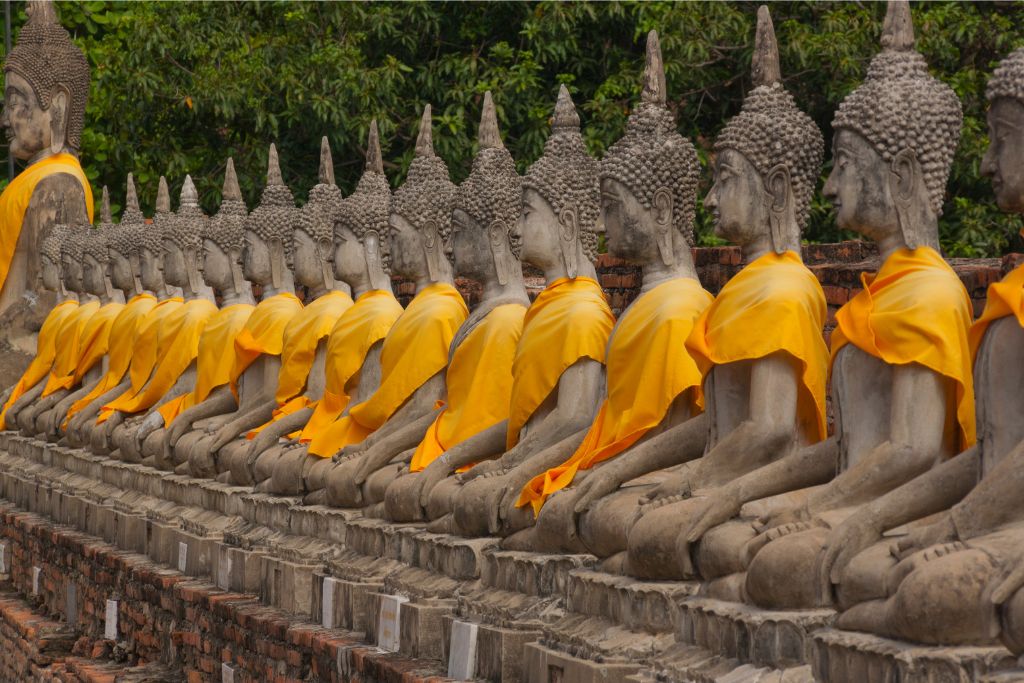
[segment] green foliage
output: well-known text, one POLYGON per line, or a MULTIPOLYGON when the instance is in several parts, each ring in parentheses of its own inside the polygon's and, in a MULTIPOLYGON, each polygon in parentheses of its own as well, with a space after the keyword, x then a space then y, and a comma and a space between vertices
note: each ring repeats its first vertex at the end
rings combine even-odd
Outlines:
MULTIPOLYGON (((559 83, 567 84, 581 110, 588 146, 598 156, 622 133, 630 107, 639 94, 646 31, 660 30, 670 95, 680 131, 695 141, 705 167, 705 191, 711 179, 707 164, 712 141, 728 117, 736 113, 748 88, 756 5, 752 3, 418 2, 398 3, 58 2, 58 14, 87 54, 94 72, 81 156, 94 186, 109 184, 117 205, 123 200, 125 173, 135 171, 147 209, 152 207, 158 175, 166 174, 175 190, 190 172, 208 212, 216 208, 225 159, 234 156, 248 203, 257 201, 269 141, 278 142, 285 177, 300 199, 316 181, 319 137, 327 134, 334 151, 339 185, 348 193, 360 175, 369 121, 378 118, 388 173, 397 186, 411 161, 418 117, 427 101, 434 106, 436 147, 458 181, 468 172, 483 91, 493 90, 503 135, 522 172, 541 153, 559 83)), ((996 255, 1020 245, 1018 219, 1000 214, 978 169, 986 144, 984 84, 996 60, 1024 43, 1024 7, 1020 3, 916 3, 913 12, 920 47, 936 75, 954 87, 965 107, 965 124, 941 224, 942 245, 950 256, 996 255)), ((878 46, 884 3, 772 3, 786 85, 831 139, 830 120, 840 99, 859 83, 878 46)), ((806 238, 815 242, 841 239, 829 203, 816 196, 806 238)), ((697 232, 700 243, 714 243, 708 214, 699 209, 697 232)), ((16 29, 25 20, 23 7, 15 20, 16 29)))

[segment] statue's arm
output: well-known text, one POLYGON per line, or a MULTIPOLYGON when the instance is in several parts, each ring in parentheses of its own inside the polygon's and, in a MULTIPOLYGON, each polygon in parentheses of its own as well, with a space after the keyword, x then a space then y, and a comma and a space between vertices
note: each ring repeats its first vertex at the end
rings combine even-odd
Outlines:
POLYGON ((18 413, 27 406, 33 404, 41 395, 45 387, 45 377, 37 383, 14 402, 7 412, 7 420, 9 424, 13 424, 18 413))
POLYGON ((602 397, 604 365, 587 357, 579 360, 563 372, 558 382, 556 405, 550 413, 518 443, 501 457, 502 467, 507 470, 518 466, 535 454, 590 426, 602 397))
POLYGON ((121 382, 111 389, 99 396, 84 407, 72 418, 72 422, 81 425, 93 420, 100 412, 103 406, 119 397, 131 387, 130 379, 126 377, 121 382))
POLYGON ((946 417, 946 379, 937 373, 918 364, 894 366, 893 378, 892 409, 889 428, 890 438, 833 479, 827 486, 809 497, 807 507, 811 514, 836 508, 867 503, 922 474, 935 464, 941 449, 946 417))
POLYGON ((353 398, 350 405, 355 405, 363 402, 371 397, 379 387, 382 379, 381 358, 383 339, 372 345, 363 362, 357 375, 357 384, 354 393, 349 392, 353 398))
POLYGON ((211 451, 216 451, 247 431, 266 423, 273 417, 273 412, 278 403, 272 399, 262 402, 255 407, 245 412, 238 412, 225 424, 217 430, 214 440, 210 446, 211 451))
POLYGON ((311 407, 306 407, 285 416, 267 426, 259 432, 251 442, 249 453, 251 457, 257 456, 273 446, 282 438, 293 432, 300 430, 307 424, 315 409, 311 407))
MULTIPOLYGON (((398 432, 402 431, 411 424, 418 424, 428 417, 432 417, 423 426, 420 437, 430 423, 438 410, 434 407, 438 401, 444 399, 446 394, 445 372, 442 370, 426 381, 383 424, 363 441, 361 450, 369 449, 398 432)), ((417 440, 413 445, 419 444, 417 440)))
POLYGON ((454 473, 458 469, 488 460, 504 453, 506 444, 507 426, 507 420, 503 420, 450 448, 426 468, 435 470, 442 469, 448 474, 454 473))
POLYGON ((369 475, 388 464, 397 454, 416 448, 439 413, 441 409, 435 409, 430 412, 413 419, 400 428, 393 430, 388 436, 376 440, 372 445, 365 448, 361 456, 362 460, 359 471, 355 478, 356 485, 362 484, 369 475))
POLYGON ((168 443, 172 448, 181 436, 187 432, 192 430, 194 425, 201 420, 233 413, 237 408, 237 399, 226 384, 214 390, 205 400, 182 412, 172 423, 168 433, 168 443))
POLYGON ((185 371, 179 377, 169 390, 151 407, 150 411, 154 411, 161 406, 170 401, 180 396, 191 392, 194 388, 196 379, 197 365, 196 360, 193 360, 185 371))
POLYGON ((718 486, 772 462, 788 451, 794 440, 797 418, 798 382, 798 370, 795 362, 786 354, 779 352, 757 360, 752 366, 749 402, 750 407, 748 419, 722 438, 702 459, 691 482, 692 487, 718 486))
MULTIPOLYGON (((965 540, 990 532, 1006 524, 1021 521, 1024 517, 1024 506, 1020 505, 1021 493, 1024 488, 1024 441, 1000 460, 990 472, 958 503, 951 508, 952 520, 960 539, 965 540)), ((975 481, 964 476, 964 486, 975 481)), ((980 471, 980 453, 976 471, 980 471)), ((963 454, 952 461, 959 460, 963 454)))

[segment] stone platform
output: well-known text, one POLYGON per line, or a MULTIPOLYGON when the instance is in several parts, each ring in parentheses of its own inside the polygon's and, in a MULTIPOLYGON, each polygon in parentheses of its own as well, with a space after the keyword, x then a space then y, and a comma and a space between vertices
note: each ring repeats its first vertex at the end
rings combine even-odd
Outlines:
MULTIPOLYGON (((422 526, 364 518, 359 512, 301 505, 301 501, 168 473, 6 433, 0 433, 0 497, 8 502, 0 548, 1 566, 18 568, 20 588, 28 593, 34 566, 60 577, 83 570, 74 564, 77 553, 100 565, 108 590, 124 600, 152 593, 133 619, 138 629, 164 618, 161 628, 171 635, 195 628, 217 634, 216 645, 180 635, 198 653, 192 669, 201 680, 217 680, 217 653, 238 665, 238 670, 304 672, 318 680, 390 680, 399 669, 403 680, 451 676, 496 681, 568 682, 643 681, 841 681, 876 680, 910 681, 1011 680, 1000 674, 1016 664, 1008 652, 998 648, 915 648, 829 629, 831 610, 775 612, 703 598, 697 582, 643 582, 598 571, 596 558, 588 555, 548 555, 501 550, 497 538, 465 539, 427 532, 422 526), (291 645, 273 653, 252 643, 263 628, 244 615, 249 610, 268 610, 282 630, 275 635, 283 642, 291 628, 306 629, 344 645, 300 644, 301 655, 289 655, 291 645), (190 578, 211 616, 197 624, 190 578), (32 556, 32 561, 12 562, 12 548, 32 556), (147 577, 149 589, 135 588, 139 570, 147 577), (213 627, 213 617, 228 624, 213 627)), ((56 614, 67 598, 56 594, 46 598, 56 614)), ((181 651, 174 643, 161 656, 181 651)))

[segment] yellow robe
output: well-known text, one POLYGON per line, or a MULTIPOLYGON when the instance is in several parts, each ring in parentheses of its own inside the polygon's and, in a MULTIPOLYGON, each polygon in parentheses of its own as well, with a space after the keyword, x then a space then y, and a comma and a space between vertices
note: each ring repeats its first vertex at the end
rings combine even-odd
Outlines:
POLYGON ((832 335, 832 359, 846 343, 852 343, 863 351, 891 365, 919 364, 956 383, 956 404, 947 420, 958 423, 962 450, 975 442, 975 414, 971 356, 968 336, 972 315, 972 306, 968 293, 956 274, 937 252, 927 246, 915 250, 899 249, 889 256, 876 274, 862 273, 863 289, 837 312, 837 326, 832 335))
POLYGON ((283 336, 285 327, 303 308, 301 301, 292 293, 284 292, 262 300, 255 308, 234 341, 234 358, 229 378, 232 391, 237 397, 238 381, 247 368, 261 355, 279 356, 283 348, 283 336))
POLYGON ((981 315, 971 328, 969 332, 969 339, 972 361, 976 355, 989 325, 996 320, 1004 317, 1015 316, 1019 325, 1024 326, 1024 265, 1021 265, 1006 275, 1000 282, 990 285, 987 291, 986 305, 981 315))
POLYGON ((59 333, 64 323, 78 308, 78 301, 69 300, 57 304, 47 316, 42 325, 38 335, 36 355, 13 389, 0 414, 0 430, 6 429, 4 420, 7 410, 24 394, 49 375, 56 355, 59 333))
POLYGON ((166 316, 161 325, 157 338, 157 361, 150 377, 140 390, 130 393, 126 392, 103 407, 98 423, 105 421, 113 412, 134 413, 143 412, 157 403, 175 384, 181 376, 197 358, 200 337, 207 321, 219 311, 214 303, 205 299, 194 299, 185 303, 166 316))
POLYGON ((93 221, 93 198, 90 185, 77 158, 70 154, 60 153, 41 160, 29 166, 12 180, 0 195, 0 290, 6 281, 20 235, 25 215, 37 184, 50 175, 65 173, 77 178, 83 187, 89 221, 93 221))
POLYGON ((111 326, 107 354, 109 360, 107 371, 97 384, 87 395, 73 403, 68 412, 64 424, 65 428, 70 419, 78 412, 100 396, 115 387, 123 378, 127 372, 132 358, 133 348, 141 327, 148 315, 157 304, 156 298, 151 294, 143 292, 133 297, 123 308, 111 326))
POLYGON ((693 413, 702 411, 701 372, 684 347, 698 317, 713 302, 713 297, 693 278, 674 278, 644 293, 628 308, 612 332, 607 354, 607 395, 582 443, 567 461, 533 478, 522 490, 517 506, 531 505, 537 515, 549 496, 571 484, 577 472, 617 456, 634 444, 653 428, 660 424, 674 401, 689 389, 693 413))
POLYGON ((248 432, 247 438, 252 439, 264 428, 282 418, 306 407, 312 403, 304 393, 319 342, 328 336, 341 315, 354 304, 348 294, 338 291, 331 291, 313 301, 292 318, 284 330, 281 363, 275 397, 277 405, 270 421, 248 432))
POLYGON ((458 328, 468 316, 468 310, 460 293, 453 286, 443 283, 434 283, 417 294, 389 332, 383 344, 381 355, 381 384, 369 399, 349 409, 349 413, 330 425, 310 442, 309 453, 322 457, 331 457, 346 445, 360 442, 386 422, 421 385, 446 367, 450 344, 458 328))
POLYGON ((325 367, 326 381, 324 395, 315 405, 313 414, 298 436, 301 442, 308 443, 342 415, 350 401, 350 397, 344 390, 349 381, 360 369, 370 348, 385 337, 403 312, 402 307, 390 291, 370 290, 359 296, 355 303, 336 322, 329 337, 325 367))
POLYGON ((738 361, 762 358, 783 351, 797 362, 801 370, 797 399, 797 418, 807 443, 815 443, 827 437, 825 397, 829 357, 823 334, 827 306, 821 284, 795 253, 788 251, 783 254, 768 253, 751 262, 725 285, 716 299, 696 323, 686 345, 705 378, 713 366, 738 361))
POLYGON ((589 358, 603 364, 609 335, 614 325, 614 318, 600 285, 592 278, 578 277, 574 279, 562 278, 554 281, 539 294, 526 313, 523 332, 512 367, 513 381, 508 421, 507 448, 511 448, 518 443, 521 430, 536 410, 556 387, 563 372, 582 358, 589 358))
POLYGON ((448 449, 508 418, 512 384, 512 365, 516 348, 521 337, 527 306, 513 303, 501 305, 488 312, 464 338, 452 354, 446 373, 447 400, 439 403, 443 409, 430 426, 414 453, 410 467, 413 472, 421 471, 448 449))
POLYGON ((82 331, 88 321, 99 309, 100 305, 98 301, 94 300, 81 305, 70 315, 66 318, 59 332, 56 344, 56 355, 44 389, 41 396, 44 397, 69 386, 80 354, 80 347, 82 331))
POLYGON ((233 348, 234 340, 243 328, 255 307, 250 304, 234 304, 221 309, 208 320, 200 338, 198 346, 196 382, 193 391, 174 398, 156 408, 163 418, 165 427, 169 426, 179 414, 206 399, 214 389, 229 384, 231 371, 234 361, 234 354, 226 352, 233 348))

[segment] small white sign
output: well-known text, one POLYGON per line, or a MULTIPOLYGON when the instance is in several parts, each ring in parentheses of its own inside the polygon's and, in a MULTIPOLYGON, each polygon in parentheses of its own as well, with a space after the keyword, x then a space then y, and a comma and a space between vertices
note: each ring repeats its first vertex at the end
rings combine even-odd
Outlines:
POLYGON ((402 604, 408 602, 409 598, 396 595, 386 595, 381 597, 377 638, 377 644, 381 649, 391 652, 397 652, 400 644, 400 610, 402 604))
POLYGON ((105 625, 104 637, 108 640, 116 641, 118 634, 118 602, 115 600, 106 600, 105 625))
POLYGON ((334 596, 338 581, 332 577, 325 577, 322 586, 322 626, 329 629, 334 627, 334 596))
POLYGON ((220 554, 218 573, 218 587, 223 590, 229 590, 231 574, 233 562, 232 556, 229 550, 223 549, 220 554))
POLYGON ((41 570, 39 567, 34 566, 32 569, 32 591, 33 595, 39 595, 39 589, 41 570))
POLYGON ((449 650, 448 677, 458 680, 470 680, 474 678, 475 672, 478 629, 478 625, 475 623, 456 620, 452 624, 451 641, 449 650))
POLYGON ((178 570, 184 573, 187 565, 187 558, 188 548, 187 544, 183 542, 178 542, 178 557, 177 562, 178 570))
POLYGON ((0 574, 7 573, 6 556, 6 551, 7 549, 6 544, 0 544, 0 574))
POLYGON ((230 665, 226 663, 222 663, 221 668, 221 679, 222 683, 234 683, 234 670, 230 665))

